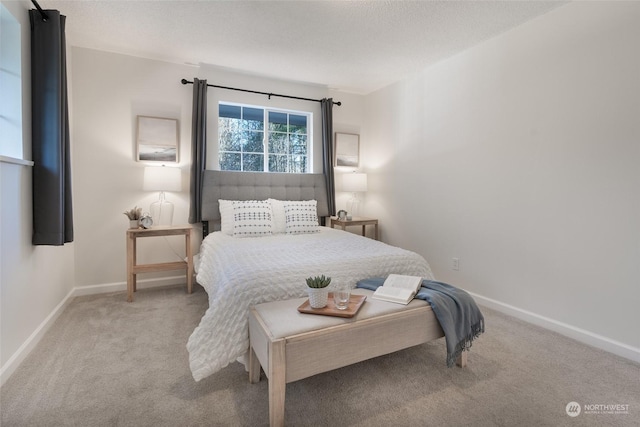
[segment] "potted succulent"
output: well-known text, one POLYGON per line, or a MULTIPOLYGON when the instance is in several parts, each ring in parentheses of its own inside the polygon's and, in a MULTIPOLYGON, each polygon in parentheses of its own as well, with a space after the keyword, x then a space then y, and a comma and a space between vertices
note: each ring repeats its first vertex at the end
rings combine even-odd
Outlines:
POLYGON ((310 277, 306 279, 306 283, 308 287, 308 292, 310 304, 311 308, 322 308, 326 306, 328 301, 328 290, 327 288, 331 282, 331 277, 320 276, 310 277))
POLYGON ((131 229, 135 229, 139 228, 139 221, 142 215, 142 208, 138 208, 137 206, 123 213, 129 218, 130 223, 130 227, 131 229))

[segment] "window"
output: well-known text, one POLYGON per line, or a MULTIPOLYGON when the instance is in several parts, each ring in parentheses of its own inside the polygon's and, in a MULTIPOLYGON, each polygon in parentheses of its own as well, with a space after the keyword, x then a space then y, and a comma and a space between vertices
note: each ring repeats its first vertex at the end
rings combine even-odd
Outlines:
POLYGON ((0 99, 0 156, 7 156, 18 159, 23 159, 22 122, 22 89, 21 66, 21 28, 20 24, 4 5, 0 3, 0 65, 0 91, 2 95, 0 99))
POLYGON ((310 132, 311 113, 305 113, 249 106, 220 103, 218 124, 219 132, 219 164, 221 170, 303 173, 310 172, 311 137, 310 132))

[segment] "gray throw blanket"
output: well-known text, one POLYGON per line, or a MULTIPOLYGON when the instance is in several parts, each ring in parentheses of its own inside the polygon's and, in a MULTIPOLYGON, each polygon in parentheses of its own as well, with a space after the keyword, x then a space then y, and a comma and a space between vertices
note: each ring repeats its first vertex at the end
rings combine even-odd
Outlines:
MULTIPOLYGON (((445 283, 424 279, 415 298, 428 301, 444 332, 447 350, 447 366, 451 368, 462 352, 470 348, 474 339, 484 332, 484 318, 471 296, 465 291, 445 283)), ((359 281, 355 287, 375 290, 384 283, 385 278, 372 278, 359 281)))

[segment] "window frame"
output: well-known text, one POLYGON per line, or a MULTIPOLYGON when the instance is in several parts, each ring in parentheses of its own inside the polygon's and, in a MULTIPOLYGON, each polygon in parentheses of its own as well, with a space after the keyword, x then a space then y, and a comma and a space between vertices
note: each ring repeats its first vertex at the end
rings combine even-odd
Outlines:
MULTIPOLYGON (((217 131, 217 147, 218 167, 222 170, 230 170, 228 169, 222 169, 222 155, 225 153, 236 153, 235 151, 225 150, 221 150, 221 144, 220 107, 223 105, 236 107, 258 109, 262 110, 263 116, 262 121, 263 127, 262 144, 263 168, 258 172, 273 173, 313 173, 313 112, 279 107, 269 107, 262 105, 251 104, 239 102, 234 102, 219 100, 216 113, 218 122, 217 131), (288 124, 290 115, 305 116, 306 118, 306 154, 303 154, 306 158, 305 172, 288 171, 284 172, 269 170, 269 155, 284 155, 277 153, 273 153, 269 151, 269 137, 272 132, 281 134, 285 133, 289 138, 292 134, 289 129, 285 132, 273 131, 269 129, 269 113, 275 113, 286 114, 288 124)), ((254 171, 244 171, 244 161, 241 160, 240 170, 234 170, 241 172, 256 172, 254 171)), ((289 158, 293 155, 290 150, 285 156, 289 158)), ((236 152, 241 154, 243 152, 236 152)))

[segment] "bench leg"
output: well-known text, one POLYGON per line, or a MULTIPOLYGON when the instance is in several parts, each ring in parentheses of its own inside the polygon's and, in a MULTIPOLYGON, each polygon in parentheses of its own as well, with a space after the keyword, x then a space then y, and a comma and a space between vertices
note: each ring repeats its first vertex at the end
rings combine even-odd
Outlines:
POLYGON ((250 347, 249 356, 249 379, 250 383, 258 383, 260 380, 260 363, 254 351, 253 347, 250 347))
POLYGON ((462 351, 462 352, 456 361, 457 366, 463 368, 467 366, 467 351, 462 351))
POLYGON ((275 427, 284 426, 285 399, 286 385, 285 356, 285 340, 278 340, 270 343, 269 354, 269 373, 268 377, 269 385, 269 408, 270 426, 275 427))

